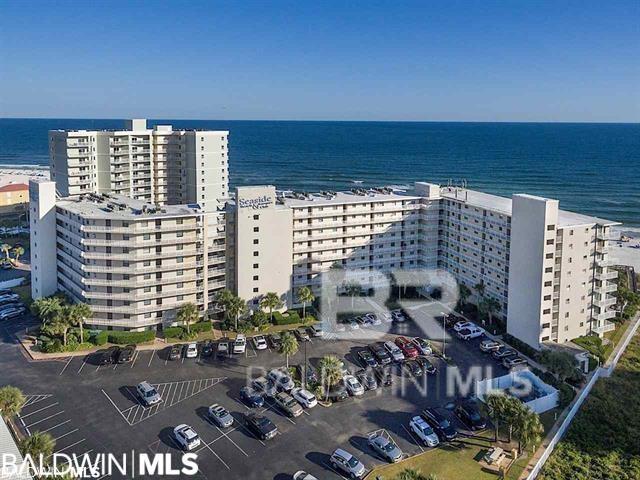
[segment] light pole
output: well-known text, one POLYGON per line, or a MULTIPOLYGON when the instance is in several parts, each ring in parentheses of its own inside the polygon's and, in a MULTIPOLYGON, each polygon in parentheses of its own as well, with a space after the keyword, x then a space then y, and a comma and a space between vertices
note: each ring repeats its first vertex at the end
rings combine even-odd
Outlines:
POLYGON ((444 312, 440 312, 443 318, 443 350, 442 348, 443 359, 446 359, 446 330, 445 325, 446 315, 444 312))

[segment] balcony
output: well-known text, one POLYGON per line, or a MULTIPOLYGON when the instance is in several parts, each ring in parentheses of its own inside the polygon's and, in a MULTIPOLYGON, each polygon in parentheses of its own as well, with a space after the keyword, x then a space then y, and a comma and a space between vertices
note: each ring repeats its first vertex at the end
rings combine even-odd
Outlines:
POLYGON ((593 304, 598 307, 602 309, 616 304, 617 303, 617 299, 615 297, 611 297, 597 298, 594 297, 592 301, 593 304))
POLYGON ((618 276, 618 272, 613 270, 607 270, 609 271, 599 272, 595 273, 595 278, 600 281, 615 280, 618 276))
POLYGON ((607 332, 615 330, 616 326, 615 323, 604 321, 601 325, 593 328, 593 331, 601 335, 607 332))
POLYGON ((593 317, 595 320, 602 321, 608 320, 612 318, 615 318, 616 314, 616 310, 607 310, 598 314, 594 314, 593 317))

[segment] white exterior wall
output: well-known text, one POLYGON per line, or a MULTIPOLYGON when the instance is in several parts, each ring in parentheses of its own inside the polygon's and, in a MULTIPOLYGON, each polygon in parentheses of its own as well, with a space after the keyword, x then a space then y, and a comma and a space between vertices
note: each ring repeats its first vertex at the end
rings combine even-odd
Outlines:
POLYGON ((57 290, 57 263, 56 258, 57 254, 56 239, 56 182, 46 181, 30 180, 29 184, 30 204, 30 226, 31 278, 32 298, 36 299, 54 294, 57 290))

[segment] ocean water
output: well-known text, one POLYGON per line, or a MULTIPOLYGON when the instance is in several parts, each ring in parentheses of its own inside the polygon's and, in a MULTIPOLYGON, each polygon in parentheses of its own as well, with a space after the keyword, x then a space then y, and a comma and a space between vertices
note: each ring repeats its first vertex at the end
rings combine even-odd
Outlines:
MULTIPOLYGON (((409 122, 341 122, 150 120, 149 125, 170 123, 178 128, 223 129, 230 131, 230 181, 232 186, 270 183, 284 189, 313 191, 347 189, 356 186, 407 185, 416 180, 443 183, 466 180, 469 187, 501 195, 524 192, 559 199, 562 208, 623 222, 633 230, 640 227, 640 124, 471 123, 409 122)), ((0 119, 0 164, 48 164, 47 133, 49 129, 123 129, 123 120, 41 119, 0 119)))

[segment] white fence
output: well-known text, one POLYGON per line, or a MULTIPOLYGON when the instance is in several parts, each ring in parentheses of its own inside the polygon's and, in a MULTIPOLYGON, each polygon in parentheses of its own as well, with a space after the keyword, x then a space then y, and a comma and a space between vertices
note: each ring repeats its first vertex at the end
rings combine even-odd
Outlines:
POLYGON ((476 395, 483 401, 488 394, 503 391, 507 389, 513 389, 514 393, 521 393, 523 397, 529 395, 534 390, 541 394, 536 398, 522 403, 533 411, 539 414, 552 409, 558 405, 559 393, 556 389, 550 386, 545 383, 529 370, 512 371, 506 375, 481 381, 477 381, 475 387, 476 395))
POLYGON ((21 285, 25 279, 25 277, 19 277, 13 279, 7 280, 3 282, 0 282, 0 289, 4 289, 9 288, 16 287, 21 285))

